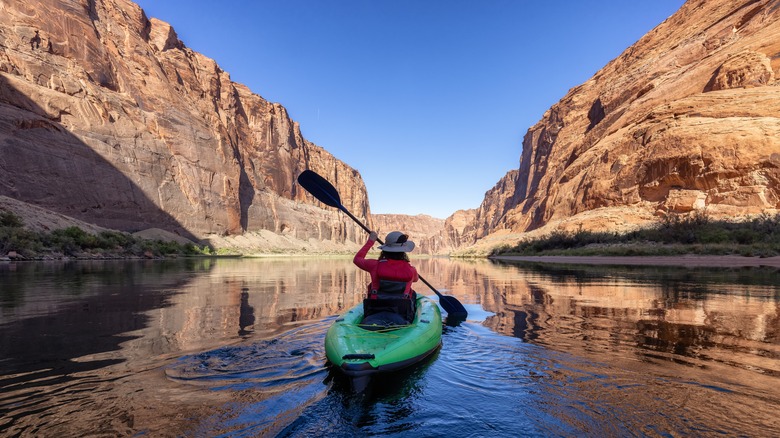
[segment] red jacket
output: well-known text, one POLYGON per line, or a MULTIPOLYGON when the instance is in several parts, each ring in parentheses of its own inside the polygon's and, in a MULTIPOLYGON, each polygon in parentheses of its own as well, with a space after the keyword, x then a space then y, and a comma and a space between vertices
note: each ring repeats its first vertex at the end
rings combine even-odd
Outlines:
POLYGON ((411 298, 412 283, 418 281, 418 275, 416 269, 408 262, 404 260, 382 259, 378 260, 374 259, 366 259, 365 257, 375 242, 369 239, 357 253, 352 262, 361 269, 371 274, 371 283, 370 288, 375 291, 379 289, 379 280, 403 281, 407 283, 404 295, 411 298))

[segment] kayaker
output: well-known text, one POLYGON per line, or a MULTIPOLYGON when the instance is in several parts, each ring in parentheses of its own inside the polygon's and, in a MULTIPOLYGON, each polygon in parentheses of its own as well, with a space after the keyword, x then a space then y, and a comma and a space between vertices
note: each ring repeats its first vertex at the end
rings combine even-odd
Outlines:
POLYGON ((353 260, 354 264, 371 275, 371 280, 364 305, 364 312, 366 316, 392 308, 394 312, 399 314, 407 320, 413 318, 416 295, 411 285, 419 279, 416 269, 411 264, 407 253, 412 251, 415 246, 414 242, 409 240, 407 235, 399 231, 394 231, 387 234, 384 244, 378 247, 382 251, 378 259, 365 259, 366 255, 378 238, 377 232, 371 232, 366 243, 357 253, 353 260), (378 300, 382 302, 373 301, 378 300))

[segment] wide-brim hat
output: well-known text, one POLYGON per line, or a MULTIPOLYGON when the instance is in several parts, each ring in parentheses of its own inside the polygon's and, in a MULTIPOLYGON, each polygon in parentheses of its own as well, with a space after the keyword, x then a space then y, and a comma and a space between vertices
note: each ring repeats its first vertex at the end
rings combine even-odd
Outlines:
POLYGON ((409 240, 407 235, 398 231, 394 231, 387 234, 384 245, 378 246, 380 250, 387 252, 411 252, 415 247, 415 243, 409 240))

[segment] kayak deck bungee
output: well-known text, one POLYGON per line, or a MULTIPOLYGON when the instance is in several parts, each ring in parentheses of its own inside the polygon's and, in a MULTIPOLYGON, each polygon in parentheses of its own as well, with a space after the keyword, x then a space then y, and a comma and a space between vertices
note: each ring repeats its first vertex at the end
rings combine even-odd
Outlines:
POLYGON ((420 361, 435 351, 441 345, 442 325, 441 313, 437 304, 427 297, 418 296, 414 321, 409 324, 388 327, 362 324, 363 318, 363 303, 358 304, 336 320, 328 330, 325 341, 326 356, 335 367, 348 376, 357 377, 398 370, 420 361))

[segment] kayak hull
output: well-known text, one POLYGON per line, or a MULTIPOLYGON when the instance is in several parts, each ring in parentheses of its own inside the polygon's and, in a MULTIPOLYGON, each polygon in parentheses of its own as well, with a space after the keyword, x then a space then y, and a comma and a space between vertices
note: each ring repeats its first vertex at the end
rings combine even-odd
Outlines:
POLYGON ((437 304, 427 297, 418 296, 415 317, 411 325, 389 328, 366 327, 361 325, 363 318, 363 305, 360 303, 338 318, 328 330, 325 341, 326 357, 336 369, 351 377, 358 377, 399 370, 419 362, 438 349, 441 344, 442 326, 441 314, 437 304))

